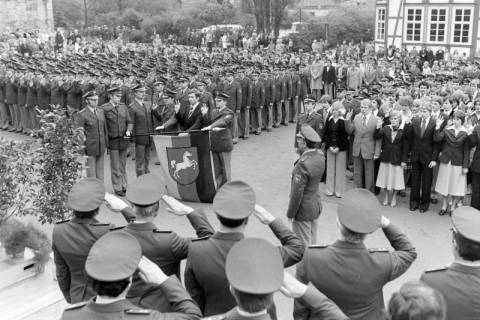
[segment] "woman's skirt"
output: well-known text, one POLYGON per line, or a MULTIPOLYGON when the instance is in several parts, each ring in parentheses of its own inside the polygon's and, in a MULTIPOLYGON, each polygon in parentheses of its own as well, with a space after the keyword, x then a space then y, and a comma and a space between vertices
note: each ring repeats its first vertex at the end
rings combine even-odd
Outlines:
POLYGON ((457 166, 453 165, 449 162, 448 164, 440 163, 435 189, 436 192, 444 196, 448 196, 449 195, 463 197, 466 193, 467 184, 466 177, 462 172, 462 166, 457 166))
POLYGON ((385 188, 388 190, 401 190, 405 189, 404 176, 403 168, 400 166, 396 166, 390 163, 382 162, 381 161, 378 173, 376 182, 376 186, 380 188, 385 188))

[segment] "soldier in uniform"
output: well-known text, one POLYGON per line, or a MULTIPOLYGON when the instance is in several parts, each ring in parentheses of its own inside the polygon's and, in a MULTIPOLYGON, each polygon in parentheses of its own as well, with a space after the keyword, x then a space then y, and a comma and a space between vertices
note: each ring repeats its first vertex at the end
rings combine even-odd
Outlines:
POLYGON ((188 78, 184 77, 180 77, 179 79, 179 83, 180 89, 177 93, 176 97, 174 98, 179 102, 180 102, 181 107, 188 107, 191 105, 190 104, 188 96, 190 91, 191 91, 188 87, 188 82, 189 82, 188 78))
POLYGON ((265 104, 265 87, 263 82, 259 81, 259 73, 254 71, 252 74, 251 92, 252 90, 251 99, 251 105, 250 111, 251 125, 253 132, 257 135, 261 134, 262 126, 262 114, 263 108, 265 104))
MULTIPOLYGON (((96 240, 109 231, 113 226, 108 223, 100 223, 96 218, 100 207, 106 197, 105 188, 102 181, 94 178, 85 178, 76 183, 72 188, 69 195, 67 204, 73 211, 73 219, 59 222, 54 226, 52 237, 52 246, 56 270, 56 274, 59 286, 65 299, 69 303, 76 303, 87 300, 94 295, 90 281, 85 273, 85 263, 89 250, 96 240)), ((130 210, 126 209, 121 212, 127 221, 135 217, 130 210)))
MULTIPOLYGON (((153 222, 158 215, 159 201, 161 197, 167 205, 174 210, 167 210, 178 215, 187 217, 199 238, 211 236, 214 231, 202 209, 192 210, 170 196, 162 196, 163 185, 161 183, 161 178, 152 174, 144 174, 138 178, 129 186, 126 196, 127 200, 132 204, 136 219, 123 228, 121 232, 126 232, 134 236, 138 241, 142 249, 142 254, 159 266, 167 276, 175 275, 180 280, 180 262, 187 258, 188 248, 193 239, 182 237, 171 231, 159 229, 153 222)), ((170 311, 171 307, 163 294, 160 286, 145 283, 138 274, 134 274, 131 288, 127 294, 127 298, 135 305, 160 311, 170 311)), ((112 208, 117 211, 127 208, 127 204, 120 199, 116 200, 123 205, 112 208)))
POLYGON ((447 307, 447 319, 465 320, 472 319, 480 319, 480 283, 480 211, 472 207, 467 206, 463 206, 456 209, 452 215, 453 231, 453 244, 454 261, 450 266, 443 268, 425 271, 419 279, 429 286, 439 291, 445 299, 447 307))
POLYGON ((202 106, 205 105, 207 106, 209 111, 214 110, 215 106, 213 95, 212 93, 206 90, 206 82, 204 81, 199 81, 197 84, 197 89, 199 90, 200 94, 200 99, 199 101, 202 106))
POLYGON ((134 97, 133 101, 129 107, 130 116, 133 126, 133 130, 127 130, 126 135, 129 136, 134 135, 135 147, 136 175, 137 177, 150 172, 149 168, 150 154, 150 150, 152 146, 152 138, 149 134, 153 132, 151 106, 143 101, 146 89, 142 84, 137 84, 131 89, 134 93, 134 97))
POLYGON ((236 302, 229 289, 229 284, 225 274, 225 259, 232 246, 237 242, 244 238, 244 232, 248 218, 253 213, 263 223, 268 225, 282 244, 279 248, 285 268, 298 262, 303 255, 304 247, 300 240, 277 218, 263 208, 255 204, 255 193, 249 185, 241 181, 233 181, 222 186, 217 193, 213 201, 213 209, 220 222, 220 230, 209 238, 195 241, 190 245, 185 272, 185 285, 192 297, 197 302, 205 317, 226 312, 235 306, 236 302))
POLYGON ((265 100, 265 105, 263 115, 263 122, 265 126, 267 132, 271 132, 273 125, 273 108, 275 103, 276 89, 275 83, 273 77, 268 75, 267 73, 264 73, 265 100))
POLYGON ((227 107, 231 109, 234 113, 235 118, 233 124, 233 142, 234 144, 238 142, 239 133, 238 126, 238 118, 240 115, 242 103, 242 88, 239 82, 235 80, 232 72, 228 70, 225 74, 226 78, 226 81, 223 85, 219 91, 223 92, 230 97, 227 99, 227 107))
POLYGON ((115 319, 162 319, 195 320, 201 318, 201 313, 181 284, 175 277, 169 277, 156 265, 142 255, 142 250, 137 240, 128 233, 112 232, 103 236, 93 245, 86 261, 85 268, 87 274, 97 295, 92 299, 67 307, 62 316, 62 320, 88 319, 95 320, 100 319, 104 320, 115 319), (144 281, 150 284, 159 286, 163 294, 174 309, 172 313, 162 313, 153 310, 139 308, 125 298, 132 282, 132 276, 137 270, 144 281))
POLYGON ((122 92, 121 88, 117 86, 113 86, 108 89, 109 102, 99 107, 104 111, 105 116, 109 142, 108 145, 110 156, 111 178, 113 188, 116 195, 120 196, 124 196, 127 187, 126 160, 129 147, 129 143, 128 139, 125 139, 126 132, 132 130, 133 126, 129 111, 125 104, 120 102, 122 92))
POLYGON ((317 238, 318 218, 322 210, 321 198, 318 191, 320 181, 325 169, 324 155, 317 150, 317 145, 321 142, 321 138, 313 128, 307 125, 303 125, 296 137, 297 148, 300 158, 296 161, 292 176, 290 198, 287 213, 287 217, 292 223, 292 228, 296 235, 307 245, 316 243, 317 238))
MULTIPOLYGON (((341 238, 330 246, 312 245, 306 251, 302 261, 297 267, 297 278, 304 283, 310 282, 340 307, 343 312, 352 320, 361 319, 385 319, 386 314, 382 290, 384 285, 405 273, 417 256, 416 250, 406 236, 386 218, 380 215, 381 207, 373 193, 365 189, 350 189, 338 204, 337 225, 340 230, 341 238), (380 227, 395 251, 390 253, 388 249, 367 249, 363 243, 367 235, 373 232, 380 227)), ((294 319, 310 319, 310 312, 300 301, 296 301, 294 308, 294 319)))
POLYGON ((30 123, 33 130, 39 129, 39 124, 36 118, 34 117, 35 113, 35 109, 38 105, 38 101, 37 86, 36 80, 33 74, 30 74, 28 78, 27 77, 26 96, 26 101, 25 110, 30 110, 28 111, 27 111, 29 116, 32 115, 32 117, 28 119, 30 123))
POLYGON ((231 154, 233 150, 232 127, 233 129, 234 112, 227 107, 226 103, 229 97, 226 93, 218 93, 215 99, 216 105, 216 109, 210 111, 206 106, 202 106, 201 109, 202 114, 201 121, 202 130, 211 131, 211 139, 212 153, 216 155, 222 166, 220 166, 224 169, 223 176, 223 181, 220 181, 220 185, 231 180, 231 154))
MULTIPOLYGON (((315 109, 315 101, 313 96, 308 95, 304 99, 304 104, 305 112, 299 116, 296 127, 296 135, 299 132, 302 125, 308 125, 314 129, 320 137, 323 137, 324 125, 323 115, 316 112, 315 109)), ((295 147, 297 146, 297 142, 295 140, 295 147)))
POLYGON ((22 133, 28 134, 31 132, 29 128, 30 127, 28 114, 27 111, 27 106, 26 101, 28 81, 28 77, 32 73, 27 73, 19 76, 17 80, 18 85, 17 94, 17 104, 19 108, 21 116, 22 126, 22 133))
POLYGON ((244 139, 248 139, 250 131, 250 112, 252 96, 252 88, 250 78, 246 77, 244 71, 240 69, 239 74, 240 76, 238 80, 240 84, 242 92, 240 113, 238 117, 239 137, 244 139))
POLYGON ((74 115, 76 125, 83 128, 86 137, 85 146, 85 153, 87 156, 87 177, 95 177, 104 182, 104 157, 106 148, 108 148, 108 131, 104 111, 97 107, 98 97, 94 91, 90 91, 85 94, 83 98, 85 99, 87 106, 74 115))
POLYGON ((2 68, 1 71, 2 75, 0 77, 0 129, 3 130, 7 130, 9 125, 10 117, 8 107, 6 103, 6 100, 5 89, 7 78, 3 75, 7 72, 2 68))
POLYGON ((244 320, 252 319, 263 320, 268 320, 272 319, 268 312, 273 305, 273 295, 278 289, 287 297, 294 297, 302 300, 310 309, 317 319, 327 319, 344 320, 348 319, 334 303, 313 286, 303 284, 283 269, 282 257, 277 249, 267 241, 259 238, 247 238, 236 243, 231 249, 227 256, 225 266, 225 272, 231 288, 237 306, 224 314, 205 318, 205 320, 233 319, 244 320))

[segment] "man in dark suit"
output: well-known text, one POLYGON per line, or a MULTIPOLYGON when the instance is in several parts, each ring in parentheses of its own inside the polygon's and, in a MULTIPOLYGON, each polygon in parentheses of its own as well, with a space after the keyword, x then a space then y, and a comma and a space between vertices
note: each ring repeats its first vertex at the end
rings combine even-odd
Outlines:
POLYGON ((209 111, 205 105, 201 107, 202 116, 201 119, 202 130, 210 131, 211 139, 212 153, 215 154, 222 165, 221 167, 224 169, 222 181, 218 181, 220 185, 231 180, 231 154, 233 150, 233 141, 231 132, 233 127, 234 113, 225 105, 229 97, 224 93, 218 93, 215 99, 216 107, 214 110, 209 111))
POLYGON ((304 251, 304 247, 300 240, 277 218, 261 207, 255 204, 255 193, 249 185, 240 181, 233 181, 222 186, 217 193, 213 201, 213 209, 220 222, 220 232, 216 232, 208 239, 201 239, 192 242, 189 248, 187 263, 185 269, 185 285, 190 294, 200 307, 204 316, 209 316, 224 313, 236 306, 236 302, 230 291, 229 284, 225 274, 225 263, 226 257, 233 245, 244 238, 244 232, 249 216, 253 213, 263 224, 267 224, 282 244, 279 248, 282 258, 284 267, 289 267, 301 259, 304 251))
MULTIPOLYGON (((72 188, 69 195, 67 204, 69 208, 73 210, 73 219, 62 221, 56 223, 53 229, 52 238, 52 246, 58 284, 66 301, 71 304, 86 301, 95 295, 91 285, 91 281, 85 273, 85 262, 91 247, 95 242, 99 238, 110 230, 114 226, 109 223, 100 223, 96 218, 100 207, 106 198, 105 189, 103 182, 95 178, 85 178, 76 183, 72 188)), ((123 207, 122 213, 127 221, 134 219, 134 215, 131 210, 123 207)))
POLYGON ((306 246, 317 242, 318 220, 322 210, 321 199, 318 190, 320 181, 323 175, 325 168, 325 158, 317 149, 321 139, 317 132, 311 127, 307 125, 303 125, 296 136, 297 148, 297 153, 301 156, 296 162, 292 174, 290 196, 286 217, 292 222, 292 228, 294 232, 302 241, 306 246))
MULTIPOLYGON (((184 238, 173 232, 160 229, 153 223, 158 214, 160 198, 172 209, 168 211, 181 216, 186 216, 199 238, 211 236, 214 231, 202 209, 194 210, 187 210, 183 204, 169 196, 162 196, 163 187, 160 177, 152 174, 144 174, 131 183, 126 194, 126 198, 133 207, 136 217, 135 222, 131 222, 120 231, 133 235, 138 241, 141 247, 143 255, 160 267, 167 276, 175 275, 180 280, 180 262, 187 258, 188 248, 193 238, 184 238)), ((145 283, 137 273, 132 278, 132 285, 126 296, 135 305, 164 312, 172 309, 165 298, 160 287, 155 285, 145 283)), ((118 198, 114 200, 122 205, 113 208, 113 203, 109 205, 116 211, 127 208, 128 204, 118 198)))
POLYGON ((129 111, 126 105, 120 102, 122 92, 120 87, 116 86, 108 88, 107 92, 109 96, 109 102, 99 107, 104 111, 105 114, 109 143, 110 162, 112 186, 115 193, 119 196, 124 196, 127 186, 126 164, 126 160, 129 147, 129 141, 125 137, 126 132, 133 130, 133 125, 129 111))
POLYGON ((452 214, 453 232, 453 246, 454 262, 448 267, 437 269, 428 270, 423 273, 420 280, 429 286, 439 291, 443 296, 445 300, 447 308, 447 319, 465 320, 476 319, 480 319, 480 293, 478 289, 480 286, 480 211, 474 208, 467 206, 463 206, 456 209, 452 214))
POLYGON ((181 131, 185 131, 196 130, 201 129, 201 107, 199 101, 200 97, 200 93, 196 90, 191 90, 188 92, 189 106, 187 107, 183 106, 180 104, 175 105, 175 112, 171 118, 167 122, 160 126, 156 127, 156 130, 163 130, 177 124, 181 131))
POLYGON ((331 60, 327 60, 327 62, 323 70, 322 80, 324 84, 324 86, 325 94, 329 95, 333 100, 335 97, 336 74, 335 68, 332 64, 331 60))
POLYGON ((86 107, 81 110, 74 115, 76 125, 83 128, 86 139, 85 142, 85 153, 87 156, 87 177, 94 177, 104 182, 104 157, 106 148, 108 148, 108 131, 105 116, 103 109, 97 107, 98 97, 95 92, 91 91, 85 94, 84 98, 86 102, 86 107))
MULTIPOLYGON (((330 245, 315 245, 306 250, 302 261, 297 267, 297 279, 306 284, 310 282, 335 303, 351 320, 370 319, 384 319, 386 314, 382 290, 384 285, 405 273, 416 258, 417 254, 415 249, 404 233, 396 226, 380 214, 381 207, 376 197, 369 190, 356 188, 347 191, 338 205, 337 224, 341 235, 340 239, 330 245), (364 243, 365 238, 380 227, 395 251, 390 253, 388 249, 367 249, 364 243)), ((296 301, 294 307, 294 319, 310 319, 314 316, 301 301, 296 301)))
POLYGON ((241 103, 241 111, 238 119, 239 137, 244 139, 248 139, 250 131, 250 112, 252 96, 252 89, 251 80, 245 75, 244 71, 240 70, 239 72, 239 77, 237 81, 240 83, 242 92, 241 103))
POLYGON ((411 153, 412 171, 410 201, 410 210, 414 211, 420 208, 420 212, 424 212, 428 210, 430 202, 432 178, 433 176, 433 169, 437 164, 436 162, 438 157, 439 149, 438 143, 434 142, 434 134, 436 122, 431 116, 431 103, 425 102, 419 107, 419 117, 413 119, 409 131, 409 148, 411 153))
POLYGON ((135 143, 135 149, 136 173, 137 177, 141 175, 149 172, 150 150, 153 144, 151 136, 147 135, 153 132, 153 119, 151 111, 151 105, 145 102, 144 99, 146 88, 141 84, 137 84, 131 89, 134 93, 134 99, 129 107, 130 119, 133 125, 132 130, 127 130, 126 136, 132 135, 135 143))
POLYGON ((236 143, 238 142, 239 133, 238 126, 238 117, 240 116, 242 103, 242 87, 239 82, 234 80, 233 74, 230 70, 225 73, 226 78, 226 82, 221 86, 221 92, 223 92, 229 96, 227 103, 227 107, 231 109, 234 113, 235 118, 233 124, 233 142, 236 143))

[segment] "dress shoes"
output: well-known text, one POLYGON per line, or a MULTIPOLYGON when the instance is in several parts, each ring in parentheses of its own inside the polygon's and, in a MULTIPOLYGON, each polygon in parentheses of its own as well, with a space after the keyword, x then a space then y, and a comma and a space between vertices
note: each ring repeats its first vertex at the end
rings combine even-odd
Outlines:
POLYGON ((430 202, 433 204, 437 204, 438 203, 438 199, 434 198, 431 198, 430 202))
POLYGON ((412 205, 411 203, 410 207, 410 211, 416 211, 419 207, 419 205, 417 204, 412 205))
POLYGON ((443 209, 442 209, 437 213, 441 216, 444 216, 447 212, 447 210, 443 209))
POLYGON ((123 191, 115 191, 115 193, 117 196, 124 197, 125 196, 125 192, 123 191))

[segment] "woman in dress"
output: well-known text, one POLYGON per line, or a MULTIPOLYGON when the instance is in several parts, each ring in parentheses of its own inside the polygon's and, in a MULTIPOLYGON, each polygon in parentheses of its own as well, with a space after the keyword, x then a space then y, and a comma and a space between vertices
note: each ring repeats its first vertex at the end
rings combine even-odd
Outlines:
POLYGON ((460 199, 465 196, 467 187, 466 175, 468 171, 469 161, 469 145, 467 141, 468 133, 464 126, 465 118, 465 113, 457 110, 453 113, 453 117, 442 130, 443 119, 437 119, 434 137, 435 142, 442 143, 442 148, 439 157, 440 162, 435 191, 443 196, 443 201, 441 210, 439 211, 439 215, 451 214, 452 211, 455 210, 460 199))
POLYGON ((344 119, 342 116, 343 103, 336 101, 331 108, 331 115, 326 122, 323 136, 323 140, 325 144, 326 155, 327 159, 326 168, 326 195, 330 197, 334 195, 339 198, 342 196, 345 190, 346 160, 346 152, 348 148, 348 135, 345 129, 344 119))
POLYGON ((376 186, 384 190, 384 197, 383 206, 390 204, 394 208, 397 202, 396 198, 398 191, 405 189, 404 176, 403 170, 406 165, 408 148, 407 141, 407 135, 401 122, 401 113, 396 110, 390 112, 389 116, 390 124, 383 127, 381 120, 378 121, 375 133, 375 139, 382 139, 382 149, 380 157, 380 166, 376 182, 376 186), (391 195, 391 202, 388 200, 391 195))

